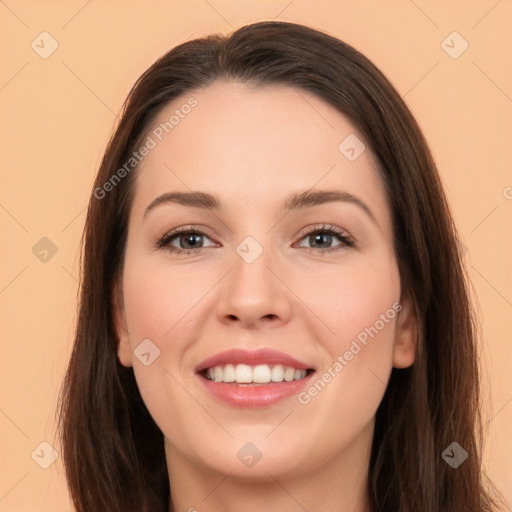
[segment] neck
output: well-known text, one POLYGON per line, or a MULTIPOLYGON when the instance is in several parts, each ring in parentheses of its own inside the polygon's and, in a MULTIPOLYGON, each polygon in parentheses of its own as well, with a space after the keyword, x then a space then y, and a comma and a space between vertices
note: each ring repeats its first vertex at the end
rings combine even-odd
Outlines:
POLYGON ((260 512, 264 510, 342 512, 369 512, 367 480, 373 430, 373 422, 343 452, 326 461, 319 467, 305 471, 286 475, 273 474, 272 468, 268 468, 264 476, 257 479, 249 479, 228 471, 224 474, 189 460, 177 451, 166 441, 166 453, 171 489, 171 499, 168 512, 216 512, 220 510, 224 512, 260 512))

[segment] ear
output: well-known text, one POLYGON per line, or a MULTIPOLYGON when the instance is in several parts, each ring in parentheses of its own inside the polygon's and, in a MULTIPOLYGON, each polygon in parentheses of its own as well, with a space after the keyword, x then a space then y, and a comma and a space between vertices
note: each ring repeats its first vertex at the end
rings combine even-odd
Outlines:
POLYGON ((401 309, 398 311, 393 352, 393 367, 398 368, 405 368, 411 366, 414 362, 417 343, 418 328, 417 325, 417 318, 414 306, 408 295, 403 293, 400 302, 401 309))
POLYGON ((112 299, 113 320, 115 333, 117 340, 117 352, 118 358, 122 365, 128 367, 133 366, 132 352, 126 320, 123 296, 122 283, 116 281, 113 287, 111 301, 112 299))

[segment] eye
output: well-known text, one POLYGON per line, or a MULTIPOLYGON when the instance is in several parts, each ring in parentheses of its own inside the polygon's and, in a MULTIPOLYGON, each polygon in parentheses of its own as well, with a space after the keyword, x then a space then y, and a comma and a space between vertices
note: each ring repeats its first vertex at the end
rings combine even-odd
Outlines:
MULTIPOLYGON (((343 230, 334 226, 327 226, 322 224, 314 226, 313 228, 302 232, 300 240, 304 240, 312 245, 320 244, 323 247, 305 247, 301 242, 298 247, 303 247, 312 252, 319 253, 325 253, 337 251, 354 245, 354 241, 352 237, 343 230), (338 244, 331 246, 337 240, 338 244)), ((185 226, 173 230, 157 240, 155 244, 156 248, 164 248, 176 254, 197 254, 199 250, 208 247, 215 247, 213 243, 206 247, 202 240, 205 238, 210 239, 208 235, 202 230, 193 226, 185 226)))
MULTIPOLYGON (((312 229, 302 234, 301 240, 304 240, 312 245, 316 244, 323 245, 323 247, 310 247, 309 249, 314 252, 321 252, 319 253, 331 252, 343 249, 345 247, 351 247, 354 245, 354 241, 350 235, 343 230, 334 226, 318 225, 312 229), (330 246, 332 242, 336 241, 336 238, 340 243, 334 246, 330 246)), ((304 247, 302 243, 300 247, 304 247)))
POLYGON ((165 248, 172 252, 178 253, 189 254, 197 253, 199 249, 203 248, 204 246, 201 240, 201 237, 209 238, 205 232, 192 226, 186 226, 184 227, 178 228, 168 233, 158 240, 156 244, 156 248, 165 248))

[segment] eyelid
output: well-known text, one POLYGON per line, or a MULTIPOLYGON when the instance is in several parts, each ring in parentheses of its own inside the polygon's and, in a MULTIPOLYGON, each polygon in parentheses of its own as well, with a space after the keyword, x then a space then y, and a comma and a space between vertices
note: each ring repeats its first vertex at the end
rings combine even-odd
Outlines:
MULTIPOLYGON (((168 231, 162 236, 157 238, 155 245, 158 248, 165 248, 168 244, 170 240, 181 234, 193 233, 211 238, 214 238, 215 236, 212 231, 205 227, 196 225, 187 225, 176 228, 174 228, 168 231)), ((180 249, 174 248, 178 251, 191 251, 186 249, 180 249)))
POLYGON ((327 224, 321 223, 323 224, 316 224, 312 226, 308 226, 304 228, 298 233, 297 237, 299 238, 319 232, 333 232, 338 235, 342 236, 351 241, 355 243, 355 239, 344 229, 338 227, 334 225, 327 224))

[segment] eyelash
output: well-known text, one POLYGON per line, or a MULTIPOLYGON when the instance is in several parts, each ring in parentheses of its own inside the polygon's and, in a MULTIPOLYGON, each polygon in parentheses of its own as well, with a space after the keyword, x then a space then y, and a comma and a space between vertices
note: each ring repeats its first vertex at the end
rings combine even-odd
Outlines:
MULTIPOLYGON (((354 246, 354 240, 344 231, 334 226, 323 225, 316 225, 313 229, 300 233, 300 240, 310 235, 323 233, 336 236, 341 242, 341 245, 325 249, 311 248, 305 247, 309 252, 318 253, 329 253, 354 246)), ((167 233, 162 237, 157 239, 155 246, 158 249, 164 248, 173 253, 190 255, 196 253, 201 249, 205 249, 205 247, 201 247, 194 249, 182 249, 169 245, 171 241, 179 235, 184 234, 195 234, 205 236, 211 238, 204 231, 193 226, 184 226, 167 233)))

